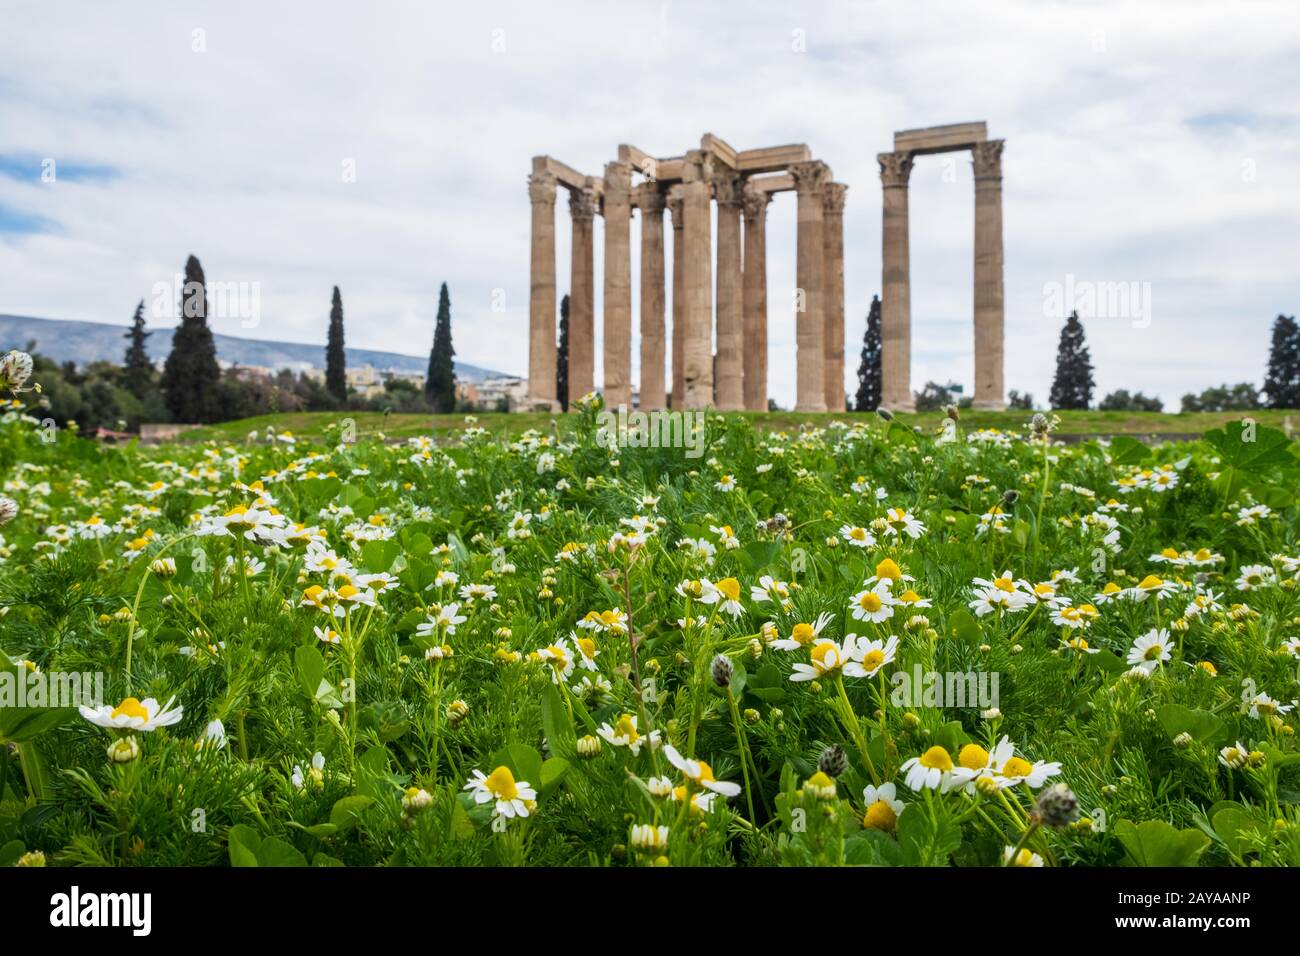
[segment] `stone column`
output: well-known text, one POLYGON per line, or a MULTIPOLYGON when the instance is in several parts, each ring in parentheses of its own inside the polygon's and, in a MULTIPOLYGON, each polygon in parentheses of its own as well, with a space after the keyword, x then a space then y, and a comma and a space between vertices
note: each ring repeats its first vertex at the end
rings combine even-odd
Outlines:
POLYGON ((630 239, 631 209, 631 165, 624 162, 611 162, 606 166, 603 202, 604 234, 603 352, 604 398, 607 408, 616 409, 621 406, 631 407, 631 262, 630 239))
POLYGON ((741 410, 744 406, 744 361, 743 357, 744 333, 741 240, 741 213, 743 178, 730 170, 720 171, 714 176, 714 194, 717 204, 717 265, 716 288, 717 312, 716 407, 720 410, 741 410))
POLYGON ((683 209, 684 203, 680 187, 675 187, 670 190, 666 201, 670 214, 673 232, 672 319, 672 408, 679 410, 684 408, 684 340, 685 327, 684 288, 684 220, 683 209))
POLYGON ((571 276, 569 330, 569 401, 571 410, 575 401, 594 389, 594 294, 593 221, 596 209, 596 196, 593 187, 587 186, 570 192, 570 210, 572 223, 571 276))
POLYGON ((799 292, 796 303, 796 412, 821 412, 826 410, 824 375, 824 280, 823 193, 829 178, 829 168, 819 160, 794 164, 790 170, 794 179, 797 196, 797 278, 799 292))
POLYGON ((665 288, 663 212, 666 198, 656 182, 647 182, 637 188, 637 199, 641 217, 640 300, 640 409, 662 409, 666 406, 665 383, 665 288))
POLYGON ((878 154, 883 193, 882 238, 882 300, 881 323, 882 353, 882 405, 893 411, 914 411, 915 404, 910 385, 910 272, 908 218, 908 182, 914 157, 908 152, 878 154))
POLYGON ((767 339, 767 286, 765 252, 765 229, 767 208, 772 196, 764 190, 747 186, 743 195, 744 225, 743 295, 744 331, 744 405, 747 410, 767 411, 767 374, 768 370, 767 339))
POLYGON ((975 183, 974 308, 975 360, 974 408, 998 410, 1005 408, 1004 389, 1004 312, 1001 157, 1005 141, 993 140, 973 146, 973 160, 975 183))
POLYGON ((555 209, 557 188, 555 176, 548 172, 535 172, 528 178, 532 217, 530 257, 529 345, 529 370, 528 397, 538 402, 554 402, 557 397, 556 288, 555 209))
POLYGON ((824 381, 825 401, 828 411, 845 412, 845 353, 843 212, 847 185, 839 183, 829 183, 825 189, 823 216, 825 296, 824 301, 824 381))
POLYGON ((714 404, 712 337, 713 314, 711 192, 712 166, 710 157, 700 149, 688 152, 683 171, 683 263, 684 327, 683 349, 684 367, 684 408, 706 408, 714 404))

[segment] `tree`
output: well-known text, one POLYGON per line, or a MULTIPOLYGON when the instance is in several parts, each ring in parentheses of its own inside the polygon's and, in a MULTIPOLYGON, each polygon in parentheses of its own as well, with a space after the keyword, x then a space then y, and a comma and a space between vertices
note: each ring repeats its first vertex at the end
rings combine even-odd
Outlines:
POLYGON ((874 296, 869 311, 858 373, 858 388, 855 398, 855 410, 861 412, 870 412, 879 407, 882 393, 881 362, 882 354, 881 323, 881 305, 879 296, 874 296))
POLYGON ((344 343, 343 311, 339 287, 334 286, 327 338, 325 383, 327 391, 341 404, 347 401, 346 361, 344 343))
POLYGON ((567 412, 568 408, 568 379, 570 299, 568 293, 562 297, 560 307, 559 330, 559 341, 557 349, 556 395, 562 411, 567 412))
POLYGON ((1294 317, 1279 315, 1274 322, 1269 360, 1263 390, 1269 397, 1269 408, 1300 409, 1300 327, 1294 317))
POLYGON ((1198 395, 1191 393, 1182 396, 1181 407, 1182 412, 1202 412, 1247 411, 1261 407, 1259 391, 1250 383, 1243 382, 1232 386, 1225 384, 1219 386, 1207 388, 1198 395))
POLYGON ((1011 390, 1008 394, 1008 407, 1012 409, 1023 410, 1032 410, 1034 406, 1032 393, 1026 393, 1022 394, 1016 390, 1011 390))
POLYGON ((927 381, 922 391, 914 393, 915 410, 920 412, 941 410, 950 404, 954 404, 952 392, 946 387, 932 381, 927 381))
POLYGON ((140 300, 134 315, 131 329, 124 336, 131 342, 126 350, 123 362, 123 383, 127 390, 136 397, 143 400, 155 390, 155 369, 149 358, 146 347, 146 340, 152 333, 145 330, 144 312, 145 302, 140 300))
POLYGON ((446 413, 454 411, 456 402, 455 378, 453 357, 455 353, 452 343, 450 304, 448 289, 445 281, 441 287, 434 339, 425 386, 425 393, 435 413, 446 413))
POLYGON ((185 266, 185 283, 181 297, 181 322, 174 332, 171 351, 165 363, 161 383, 168 406, 175 420, 184 423, 208 423, 220 420, 221 415, 219 382, 221 377, 212 333, 207 323, 208 306, 204 274, 198 259, 191 254, 185 266))
POLYGON ((1050 405, 1051 409, 1086 410, 1090 404, 1094 387, 1093 368, 1085 339, 1084 330, 1076 311, 1071 313, 1061 333, 1058 349, 1056 370, 1050 394, 1050 405))
POLYGON ((1163 410, 1163 402, 1157 397, 1147 397, 1141 391, 1131 394, 1125 389, 1120 389, 1105 396, 1098 405, 1098 411, 1136 411, 1159 412, 1163 410))

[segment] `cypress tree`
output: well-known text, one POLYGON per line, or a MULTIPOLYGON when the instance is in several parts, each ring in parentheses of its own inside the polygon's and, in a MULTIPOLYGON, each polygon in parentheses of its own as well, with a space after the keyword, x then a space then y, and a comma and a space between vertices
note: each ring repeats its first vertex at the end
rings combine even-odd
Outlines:
POLYGON ((191 254, 185 266, 185 284, 181 296, 181 322, 174 332, 171 351, 166 361, 161 382, 168 407, 175 421, 186 423, 208 423, 218 420, 221 412, 219 394, 220 374, 212 332, 207 323, 208 306, 204 274, 198 259, 191 254))
POLYGON ((125 335, 130 343, 126 350, 123 363, 124 368, 123 383, 127 390, 136 397, 143 400, 154 387, 155 370, 148 356, 146 345, 146 340, 152 333, 145 330, 144 309, 146 304, 141 299, 135 312, 131 328, 125 335))
POLYGON ((455 353, 452 343, 450 304, 448 289, 445 281, 441 287, 434 339, 425 386, 425 393, 435 413, 446 413, 455 409, 455 378, 453 358, 455 353))
POLYGON ((334 285, 332 304, 330 314, 326 352, 326 364, 325 385, 328 392, 341 404, 347 401, 346 363, 344 341, 343 312, 339 288, 334 285))
POLYGON ((855 404, 856 411, 863 412, 875 411, 879 407, 882 393, 881 363, 882 353, 881 322, 881 304, 879 296, 874 296, 869 311, 858 373, 858 385, 855 404))
POLYGON ((1050 405, 1051 409, 1086 410, 1090 405, 1094 386, 1093 369, 1085 339, 1084 330, 1076 312, 1072 312, 1063 328, 1059 340, 1056 370, 1050 394, 1050 405))
POLYGON ((568 412, 568 375, 570 299, 568 293, 562 297, 560 307, 559 330, 559 340, 557 351, 556 395, 562 411, 568 412))
POLYGON ((1270 408, 1300 409, 1300 327, 1294 317, 1279 315, 1274 322, 1269 359, 1263 390, 1268 395, 1270 408))

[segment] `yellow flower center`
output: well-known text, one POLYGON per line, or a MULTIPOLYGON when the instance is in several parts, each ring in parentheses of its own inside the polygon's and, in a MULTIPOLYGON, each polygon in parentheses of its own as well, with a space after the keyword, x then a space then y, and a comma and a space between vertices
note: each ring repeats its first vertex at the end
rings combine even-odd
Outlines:
POLYGON ((635 742, 640 738, 634 722, 634 718, 630 715, 624 714, 618 720, 615 725, 616 736, 620 738, 625 738, 630 742, 635 742))
POLYGON ((1007 760, 1002 769, 1003 775, 1009 777, 1024 777, 1031 773, 1032 769, 1032 765, 1020 758, 1013 756, 1007 760))
POLYGON ((1143 655, 1145 660, 1157 660, 1162 654, 1164 649, 1162 644, 1154 644, 1147 648, 1143 655))
POLYGON ((698 760, 700 771, 699 775, 697 779, 701 782, 711 782, 716 780, 713 772, 709 764, 702 760, 698 760))
POLYGON ((518 796, 518 789, 514 778, 508 767, 502 766, 493 771, 491 775, 486 778, 484 785, 492 794, 500 800, 515 800, 518 796))
POLYGON ((904 603, 912 604, 920 601, 921 597, 918 593, 911 589, 908 589, 899 596, 899 600, 904 603))
POLYGON ((1199 561, 1207 561, 1211 556, 1211 552, 1205 548, 1201 548, 1195 552, 1194 558, 1199 561))
POLYGON ((895 581, 901 580, 902 572, 898 564, 890 558, 885 558, 876 567, 875 572, 877 577, 881 579, 889 579, 895 581))
POLYGON ((1169 559, 1176 559, 1179 557, 1179 553, 1175 549, 1168 547, 1161 551, 1162 556, 1169 559))
POLYGON ((958 756, 958 763, 964 768, 970 770, 980 770, 987 766, 990 754, 984 748, 976 744, 971 743, 962 748, 958 756))
POLYGON ((148 720, 148 712, 144 707, 139 700, 133 697, 128 697, 121 702, 111 713, 112 718, 124 717, 139 718, 143 720, 148 720))
POLYGON ((596 646, 595 641, 589 638, 578 638, 577 645, 585 657, 593 659, 596 654, 596 646))
POLYGON ((866 540, 867 532, 862 527, 855 527, 850 530, 849 535, 853 540, 858 541, 866 540))
POLYGON ((792 632, 792 640, 801 645, 809 643, 815 635, 813 627, 811 624, 800 622, 795 625, 792 632))
POLYGON ((1117 593, 1122 590, 1118 584, 1114 582, 1108 582, 1104 587, 1102 593, 1107 595, 1111 595, 1117 593))
POLYGON ((993 581, 994 587, 999 590, 1010 593, 1015 591, 1015 584, 1011 579, 1004 577, 999 577, 993 581))
POLYGON ((897 815, 889 803, 883 800, 878 800, 866 809, 863 821, 864 828, 892 831, 896 825, 897 815))
POLYGON ((885 657, 883 650, 874 648, 866 653, 863 658, 862 663, 863 668, 869 672, 873 672, 883 665, 885 657))
POLYGON ((1032 851, 1022 848, 1015 856, 1011 866, 1019 868, 1029 868, 1032 864, 1032 851))
POLYGON ((921 766, 931 769, 937 769, 943 772, 950 772, 953 768, 953 763, 950 755, 943 747, 933 746, 920 756, 918 761, 921 766))
POLYGON ((728 577, 721 580, 716 583, 717 588, 728 601, 738 601, 740 596, 740 584, 738 580, 732 577, 728 577))
POLYGON ((859 601, 860 606, 863 610, 874 613, 878 611, 882 608, 883 604, 881 597, 876 593, 872 591, 868 591, 863 594, 859 601))
POLYGON ((815 645, 811 652, 811 659, 824 670, 830 670, 839 666, 840 662, 839 650, 832 642, 825 642, 815 645))
POLYGON ((1139 583, 1138 588, 1144 590, 1149 590, 1161 587, 1164 583, 1163 579, 1153 574, 1147 576, 1139 583))

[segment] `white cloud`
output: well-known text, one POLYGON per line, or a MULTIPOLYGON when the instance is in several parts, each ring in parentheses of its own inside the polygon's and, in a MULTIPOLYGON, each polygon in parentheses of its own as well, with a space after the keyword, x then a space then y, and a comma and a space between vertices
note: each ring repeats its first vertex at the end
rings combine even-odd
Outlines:
MULTIPOLYGON (((198 9, 9 3, 0 37, 0 157, 54 157, 62 164, 112 166, 116 177, 44 184, 0 175, 0 207, 55 224, 53 233, 0 234, 0 311, 127 322, 135 303, 197 253, 210 278, 261 282, 263 326, 222 332, 323 342, 331 286, 342 287, 350 344, 422 354, 430 345, 439 282, 450 284, 457 355, 468 363, 526 372, 529 208, 525 184, 531 156, 547 152, 593 175, 628 141, 659 155, 678 154, 711 130, 740 148, 804 141, 850 186, 846 216, 847 387, 851 392, 865 313, 880 276, 880 194, 874 154, 890 148, 893 130, 982 118, 1007 144, 1004 160, 1008 387, 1047 397, 1060 321, 1043 316, 1043 284, 1066 279, 1150 282, 1153 317, 1148 329, 1112 319, 1086 323, 1100 392, 1120 387, 1158 393, 1173 405, 1183 391, 1223 381, 1261 380, 1271 318, 1300 300, 1295 228, 1300 202, 1296 68, 1300 30, 1287 2, 1242 5, 1115 3, 753 4, 498 4, 470 9, 445 5, 318 2, 307 8, 236 2, 198 9), (491 311, 493 289, 505 289, 506 313, 491 311), (357 182, 342 182, 343 160, 356 160, 357 182), (193 52, 193 30, 203 29, 206 52, 193 52), (807 52, 791 50, 800 29, 807 52)), ((958 157, 956 182, 943 182, 937 156, 919 161, 912 180, 913 382, 971 378, 972 189, 966 157, 958 157)), ((770 210, 768 239, 772 393, 785 406, 793 401, 794 198, 782 195, 770 210)), ((560 293, 567 287, 567 208, 558 208, 560 293)))

